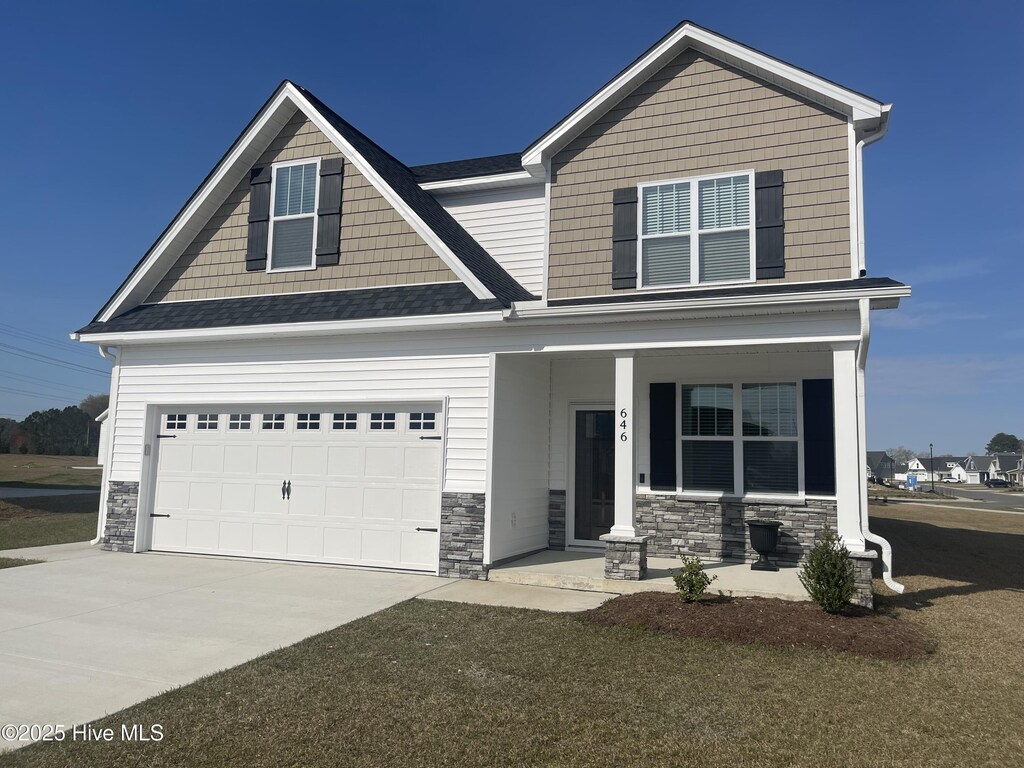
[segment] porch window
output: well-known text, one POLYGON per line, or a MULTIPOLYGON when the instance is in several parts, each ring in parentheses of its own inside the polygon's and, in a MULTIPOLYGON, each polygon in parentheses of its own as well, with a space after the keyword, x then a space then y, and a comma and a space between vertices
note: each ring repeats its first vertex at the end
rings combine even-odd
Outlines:
POLYGON ((749 281, 754 279, 753 171, 644 185, 640 187, 640 271, 643 286, 692 285, 723 282, 749 281))
POLYGON ((683 386, 681 415, 682 437, 682 484, 685 489, 730 492, 734 492, 734 422, 732 385, 713 385, 683 386))
POLYGON ((771 383, 680 385, 680 490, 732 494, 779 494, 794 495, 800 492, 800 427, 797 382, 771 383))

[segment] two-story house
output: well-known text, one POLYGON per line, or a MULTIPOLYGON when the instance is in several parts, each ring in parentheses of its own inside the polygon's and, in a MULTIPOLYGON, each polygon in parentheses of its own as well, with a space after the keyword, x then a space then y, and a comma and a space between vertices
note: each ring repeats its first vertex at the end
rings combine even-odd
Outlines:
POLYGON ((877 543, 891 582, 891 550, 867 525, 864 383, 872 311, 896 308, 910 288, 867 270, 864 245, 863 148, 886 135, 889 105, 685 21, 519 153, 409 168, 302 87, 283 81, 94 319, 74 335, 113 361, 99 541, 112 550, 186 552, 371 566, 483 579, 494 565, 546 548, 605 551, 608 578, 639 578, 646 553, 741 561, 752 558, 743 519, 770 515, 783 521, 782 558, 797 562, 827 525, 857 554, 877 543))

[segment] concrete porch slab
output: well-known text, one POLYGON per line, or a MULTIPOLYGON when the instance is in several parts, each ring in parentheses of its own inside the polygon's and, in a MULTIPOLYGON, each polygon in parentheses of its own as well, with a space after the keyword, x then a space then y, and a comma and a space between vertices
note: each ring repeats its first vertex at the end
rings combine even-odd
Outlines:
MULTIPOLYGON (((665 591, 672 592, 676 590, 671 571, 680 567, 680 561, 672 558, 648 558, 648 577, 639 581, 609 580, 604 578, 604 553, 587 553, 546 550, 491 569, 488 578, 492 582, 615 594, 629 594, 646 591, 665 591)), ((718 577, 708 589, 709 593, 745 597, 750 596, 771 597, 789 600, 807 600, 808 596, 798 578, 799 568, 782 568, 778 571, 752 571, 747 563, 705 563, 705 570, 709 575, 718 577)))

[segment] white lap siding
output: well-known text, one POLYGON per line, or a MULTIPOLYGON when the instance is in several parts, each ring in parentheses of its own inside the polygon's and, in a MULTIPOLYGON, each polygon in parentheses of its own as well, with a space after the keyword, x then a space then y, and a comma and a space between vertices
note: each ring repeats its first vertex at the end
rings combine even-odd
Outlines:
POLYGON ((489 358, 487 354, 434 357, 395 357, 367 355, 365 350, 347 355, 341 345, 327 343, 265 344, 255 345, 158 346, 126 348, 123 352, 116 410, 113 419, 114 452, 110 471, 112 480, 136 481, 140 480, 147 406, 152 404, 319 403, 427 401, 448 401, 447 434, 443 491, 481 492, 485 491, 488 405, 489 358))
POLYGON ((444 207, 499 263, 515 279, 528 290, 539 296, 543 292, 544 272, 544 253, 546 210, 543 184, 505 189, 492 189, 456 194, 438 194, 437 198, 444 207))

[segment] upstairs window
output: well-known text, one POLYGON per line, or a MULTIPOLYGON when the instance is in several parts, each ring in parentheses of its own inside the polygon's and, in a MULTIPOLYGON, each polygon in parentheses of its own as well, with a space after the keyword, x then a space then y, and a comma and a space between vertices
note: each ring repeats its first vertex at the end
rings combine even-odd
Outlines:
POLYGON ((302 161, 274 166, 271 211, 269 271, 311 269, 315 267, 314 255, 318 161, 302 161))
POLYGON ((754 259, 753 172, 733 174, 641 185, 639 198, 640 271, 643 286, 681 286, 753 280, 755 275, 754 259))

